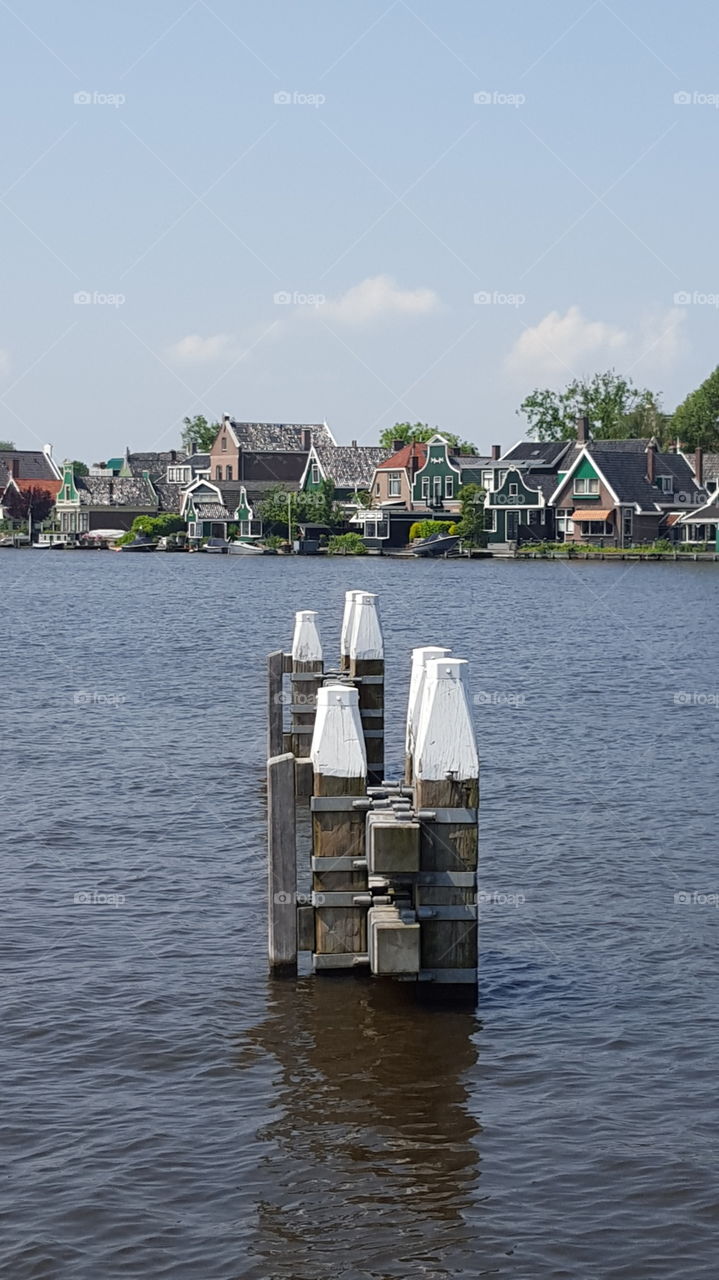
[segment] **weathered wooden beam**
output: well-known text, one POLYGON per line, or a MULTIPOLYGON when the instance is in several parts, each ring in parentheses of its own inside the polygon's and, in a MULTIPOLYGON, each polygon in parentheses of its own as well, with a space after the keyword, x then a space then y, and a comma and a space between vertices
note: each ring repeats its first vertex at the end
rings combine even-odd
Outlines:
POLYGON ((368 778, 370 785, 381 782, 384 774, 384 644, 374 593, 356 592, 355 596, 349 645, 349 675, 358 681, 359 695, 359 706, 366 747, 368 778))
POLYGON ((322 681, 323 665, 322 647, 316 621, 317 612, 305 610, 296 612, 292 649, 291 700, 291 749, 297 757, 305 757, 308 751, 315 719, 316 695, 322 681))
POLYGON ((479 797, 479 764, 472 721, 463 681, 466 662, 454 658, 428 659, 414 742, 413 767, 417 810, 429 811, 435 816, 423 818, 420 851, 421 874, 455 873, 461 883, 422 884, 422 874, 416 892, 416 904, 421 920, 422 949, 421 964, 423 970, 466 971, 468 991, 473 970, 476 980, 478 936, 476 905, 476 874, 478 859, 478 827, 475 818, 479 797), (441 908, 470 907, 469 918, 443 918, 441 908), (438 908, 439 915, 425 919, 422 908, 438 908), (470 821, 438 821, 445 817, 455 817, 447 809, 470 821))
MULTIPOLYGON (((324 685, 318 692, 317 712, 311 750, 315 797, 365 797, 367 765, 360 715, 357 690, 350 685, 324 685)), ((367 889, 367 873, 366 868, 352 869, 347 860, 364 857, 365 809, 348 806, 341 808, 319 808, 312 811, 313 843, 313 891, 318 894, 337 892, 360 892, 367 889)), ((315 953, 317 957, 333 954, 366 953, 366 909, 355 905, 325 906, 319 902, 315 909, 315 953)))
POLYGON ((363 593, 356 590, 350 590, 345 593, 345 602, 341 629, 340 644, 340 671, 345 672, 349 670, 349 661, 350 639, 353 624, 355 599, 363 593))
POLYGON ((448 657, 451 653, 450 649, 437 646, 423 646, 413 648, 406 725, 405 760, 405 778, 407 783, 412 783, 412 756, 419 712, 422 703, 427 661, 434 659, 448 657))
POLYGON ((284 662, 284 653, 280 650, 269 654, 267 659, 268 669, 268 758, 280 755, 283 749, 283 699, 282 694, 284 662))
POLYGON ((296 970, 297 958, 297 923, 296 890, 297 869, 295 824, 294 757, 290 752, 269 759, 267 765, 268 807, 268 958, 272 970, 296 970))

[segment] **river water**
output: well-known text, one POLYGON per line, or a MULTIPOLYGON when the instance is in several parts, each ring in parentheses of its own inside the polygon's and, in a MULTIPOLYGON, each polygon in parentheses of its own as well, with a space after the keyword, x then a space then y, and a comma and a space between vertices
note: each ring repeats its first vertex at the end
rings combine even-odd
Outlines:
POLYGON ((429 562, 65 554, 0 552, 3 646, 2 1072, 0 1266, 8 1280, 339 1280, 423 1277, 644 1279, 716 1276, 717 1191, 716 1066, 719 1051, 717 781, 719 571, 712 564, 429 562), (388 651, 389 754, 398 770, 411 646, 444 643, 468 659, 482 764, 480 998, 478 1011, 418 1007, 406 988, 349 976, 270 981, 265 963, 265 653, 290 643, 294 610, 317 608, 328 657, 336 653, 344 592, 349 586, 378 591, 388 651))

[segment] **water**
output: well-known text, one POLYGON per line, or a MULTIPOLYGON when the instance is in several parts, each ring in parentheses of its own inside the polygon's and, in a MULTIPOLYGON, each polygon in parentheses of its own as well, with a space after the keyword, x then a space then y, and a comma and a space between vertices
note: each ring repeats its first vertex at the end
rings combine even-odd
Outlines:
POLYGON ((236 1280, 353 1280, 357 1277, 713 1278, 716 1271, 717 908, 702 896, 719 893, 716 859, 716 648, 719 572, 710 564, 366 562, 5 552, 0 553, 3 612, 3 967, 0 1264, 9 1280, 236 1280), (470 659, 482 762, 481 981, 479 1012, 417 1008, 404 989, 351 977, 271 982, 265 967, 264 656, 290 639, 294 609, 318 607, 328 651, 336 647, 344 590, 350 586, 379 591, 389 654, 391 753, 398 766, 410 647, 445 642, 470 659))

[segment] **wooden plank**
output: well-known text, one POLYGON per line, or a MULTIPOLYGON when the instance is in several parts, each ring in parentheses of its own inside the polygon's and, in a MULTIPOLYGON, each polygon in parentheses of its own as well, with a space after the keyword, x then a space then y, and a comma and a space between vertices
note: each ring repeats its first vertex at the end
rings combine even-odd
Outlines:
POLYGON ((282 754, 283 744, 283 709, 282 696, 283 654, 281 650, 269 654, 267 659, 268 669, 268 758, 273 758, 282 754))
POLYGON ((296 889, 297 871, 294 784, 294 757, 290 752, 268 759, 267 768, 268 802, 268 958, 272 970, 296 970, 297 958, 297 922, 296 889))

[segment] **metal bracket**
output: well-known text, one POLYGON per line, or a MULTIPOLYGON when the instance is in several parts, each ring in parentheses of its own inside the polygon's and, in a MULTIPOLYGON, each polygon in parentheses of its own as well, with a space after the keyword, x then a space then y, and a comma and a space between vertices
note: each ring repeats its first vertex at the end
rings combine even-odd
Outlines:
POLYGON ((472 921, 478 918, 476 905, 467 905, 463 906, 418 906, 415 911, 419 922, 434 920, 442 921, 447 920, 461 920, 472 921))
POLYGON ((355 889, 347 891, 330 891, 318 890, 312 892, 312 904, 314 908, 331 907, 349 907, 362 908, 371 906, 376 900, 369 892, 355 889))
POLYGON ((466 808, 448 808, 438 807, 434 809, 417 809, 417 816, 420 821, 430 822, 440 824, 469 824, 476 825, 478 818, 478 809, 466 808))
POLYGON ((365 953, 333 953, 323 954, 313 953, 312 960, 314 970, 353 968, 363 966, 369 966, 369 955, 365 953))
POLYGON ((343 856, 335 857, 327 856, 321 857, 313 856, 311 860, 311 868, 313 872, 325 874, 332 872, 367 871, 367 858, 357 858, 350 856, 343 856))
POLYGON ((311 796, 310 801, 310 810, 317 812, 350 812, 358 810, 367 810, 372 806, 369 798, 365 796, 354 797, 350 796, 311 796))

